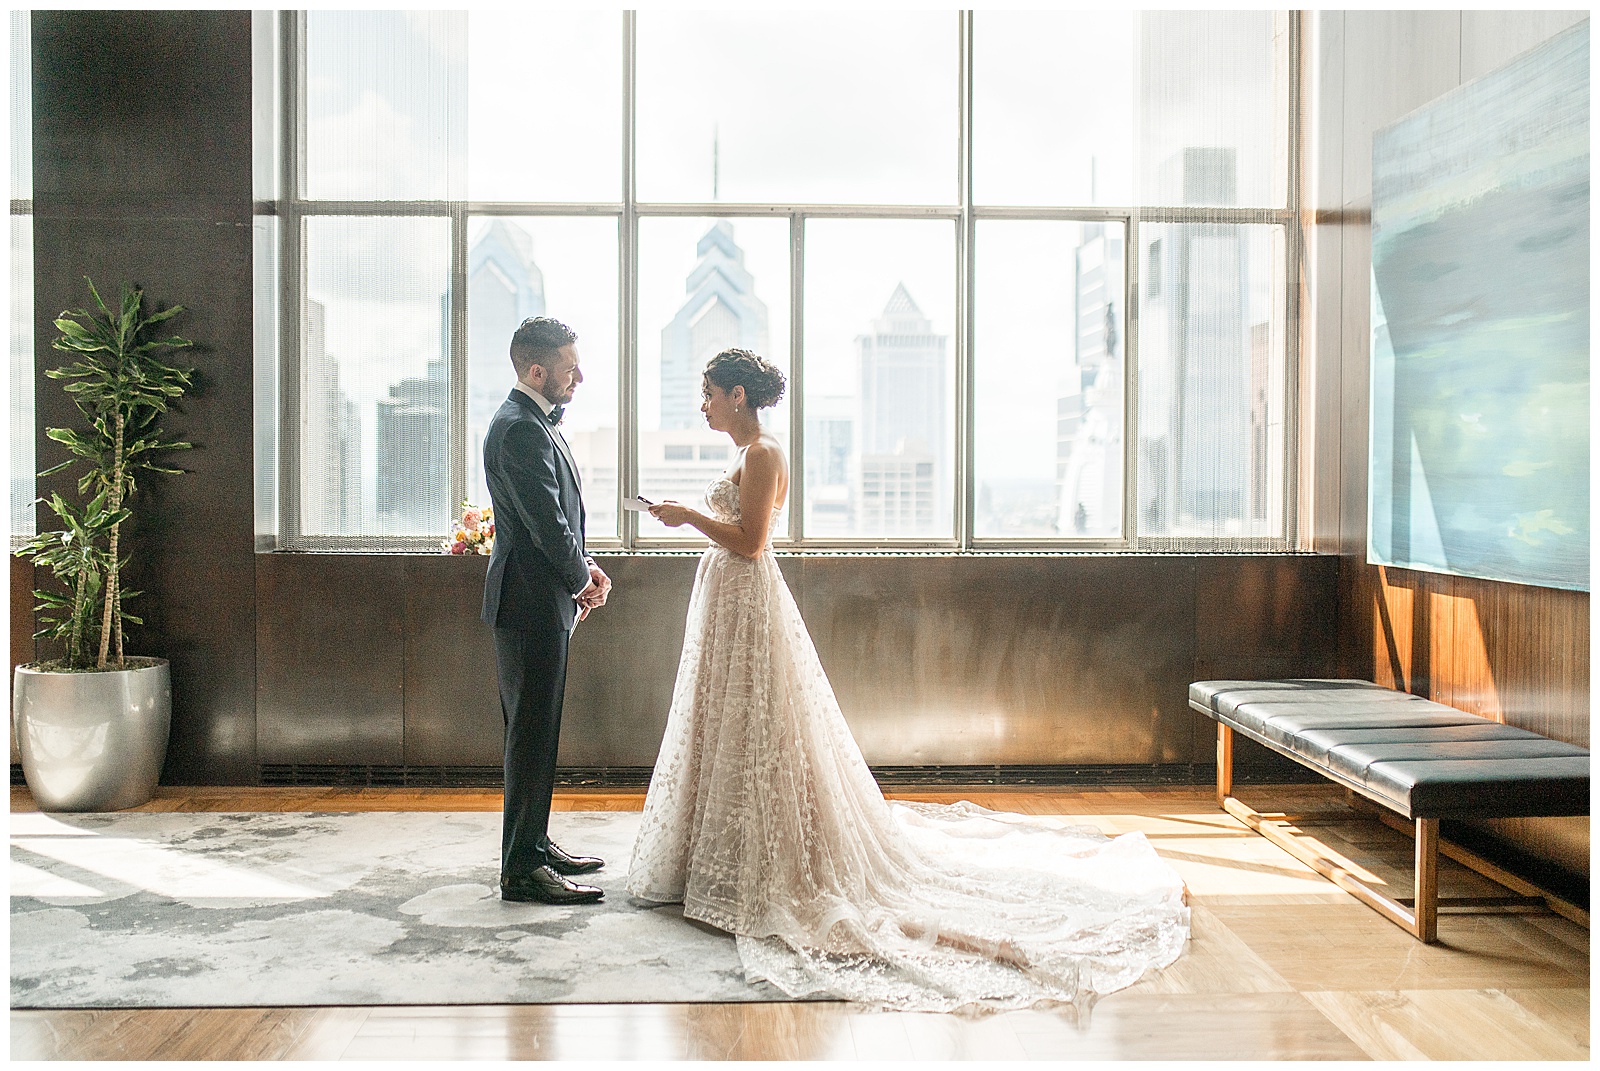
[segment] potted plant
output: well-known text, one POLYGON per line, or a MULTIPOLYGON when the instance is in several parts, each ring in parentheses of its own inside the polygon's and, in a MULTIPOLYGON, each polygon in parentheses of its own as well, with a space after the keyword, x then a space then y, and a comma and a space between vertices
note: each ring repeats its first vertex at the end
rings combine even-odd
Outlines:
POLYGON ((182 396, 191 384, 192 370, 165 363, 164 352, 192 345, 182 337, 154 338, 153 328, 181 312, 182 305, 144 316, 142 290, 123 284, 119 309, 110 310, 87 279, 98 312, 69 309, 54 321, 60 335, 51 346, 70 355, 70 361, 45 373, 61 382, 84 419, 82 428, 48 428, 47 437, 67 448, 71 458, 40 473, 41 478, 80 464, 85 467, 76 484, 80 505, 55 492, 41 502, 60 522, 56 530, 39 532, 19 552, 53 576, 58 587, 35 590, 40 627, 35 637, 59 644, 60 656, 17 667, 14 684, 13 725, 26 779, 39 806, 45 811, 104 811, 135 806, 153 797, 167 746, 171 706, 169 666, 165 659, 127 656, 123 649, 123 622, 143 623, 123 606, 139 592, 123 590, 124 550, 121 539, 141 473, 181 473, 158 462, 166 451, 191 448, 190 443, 163 438, 157 423, 172 401, 182 396))

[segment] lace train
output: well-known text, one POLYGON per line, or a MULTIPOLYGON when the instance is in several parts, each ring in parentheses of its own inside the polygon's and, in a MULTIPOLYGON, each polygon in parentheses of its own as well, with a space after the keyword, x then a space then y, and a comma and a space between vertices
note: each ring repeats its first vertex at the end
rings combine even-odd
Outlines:
MULTIPOLYGON (((885 802, 842 716, 799 613, 770 551, 751 561, 712 545, 698 566, 669 717, 633 856, 627 887, 643 900, 684 903, 684 915, 735 934, 747 977, 768 980, 790 996, 824 995, 906 1009, 949 1010, 971 1005, 1019 1007, 1050 1001, 1083 1005, 1177 959, 1189 932, 1180 879, 1138 833, 1109 839, 1097 831, 960 803, 950 806, 885 802)), ((721 519, 738 519, 737 485, 719 479, 706 498, 721 519)))

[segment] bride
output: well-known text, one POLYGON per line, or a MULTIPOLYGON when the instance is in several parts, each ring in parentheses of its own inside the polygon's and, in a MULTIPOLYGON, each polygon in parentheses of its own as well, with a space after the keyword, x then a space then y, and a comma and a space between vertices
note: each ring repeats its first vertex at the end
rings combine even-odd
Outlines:
POLYGON ((788 488, 787 462, 779 443, 759 424, 758 411, 776 403, 784 391, 783 373, 748 350, 729 349, 712 358, 705 371, 702 410, 711 428, 728 434, 740 450, 728 471, 707 488, 708 514, 669 500, 650 509, 665 525, 695 527, 712 541, 698 566, 669 717, 632 857, 627 888, 644 901, 683 904, 683 915, 732 933, 748 979, 769 981, 789 995, 834 997, 905 1009, 948 1010, 966 1006, 1023 1007, 1042 1002, 1088 1003, 1176 960, 1189 933, 1189 914, 1179 877, 1137 832, 1109 840, 1097 831, 991 811, 963 802, 948 806, 886 802, 850 733, 768 541, 788 488))

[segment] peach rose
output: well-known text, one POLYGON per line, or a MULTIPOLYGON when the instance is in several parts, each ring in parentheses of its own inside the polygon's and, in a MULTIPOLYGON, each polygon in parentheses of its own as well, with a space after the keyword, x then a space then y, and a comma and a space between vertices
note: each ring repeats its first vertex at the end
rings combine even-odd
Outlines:
POLYGON ((470 508, 463 513, 461 525, 467 532, 473 533, 478 531, 482 517, 481 512, 475 508, 470 508))

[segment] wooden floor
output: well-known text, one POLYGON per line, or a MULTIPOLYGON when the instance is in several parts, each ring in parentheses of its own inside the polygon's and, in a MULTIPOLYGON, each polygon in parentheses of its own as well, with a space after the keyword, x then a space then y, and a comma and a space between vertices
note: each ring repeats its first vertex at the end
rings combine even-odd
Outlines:
MULTIPOLYGON (((1009 1012, 978 1017, 876 1012, 841 1003, 576 1005, 12 1011, 11 1059, 131 1060, 894 1059, 1589 1059, 1589 936, 1586 929, 1557 915, 1441 915, 1438 944, 1425 947, 1217 809, 1210 792, 1183 788, 895 792, 893 797, 945 802, 963 798, 1000 810, 1077 816, 1111 834, 1140 829, 1183 876, 1192 894, 1192 941, 1176 964, 1100 1001, 1086 1017, 1067 1010, 1009 1012)), ((1288 811, 1303 831, 1364 876, 1390 883, 1409 882, 1410 841, 1373 819, 1350 813, 1335 789, 1246 787, 1240 797, 1260 811, 1288 811)), ((166 789, 144 811, 499 810, 499 794, 480 790, 166 789)), ((555 805, 566 810, 638 810, 643 796, 613 792, 564 794, 555 805)), ((1491 891, 1485 880, 1441 858, 1441 894, 1466 895, 1491 891)), ((27 792, 13 788, 12 811, 33 809, 27 792)))

